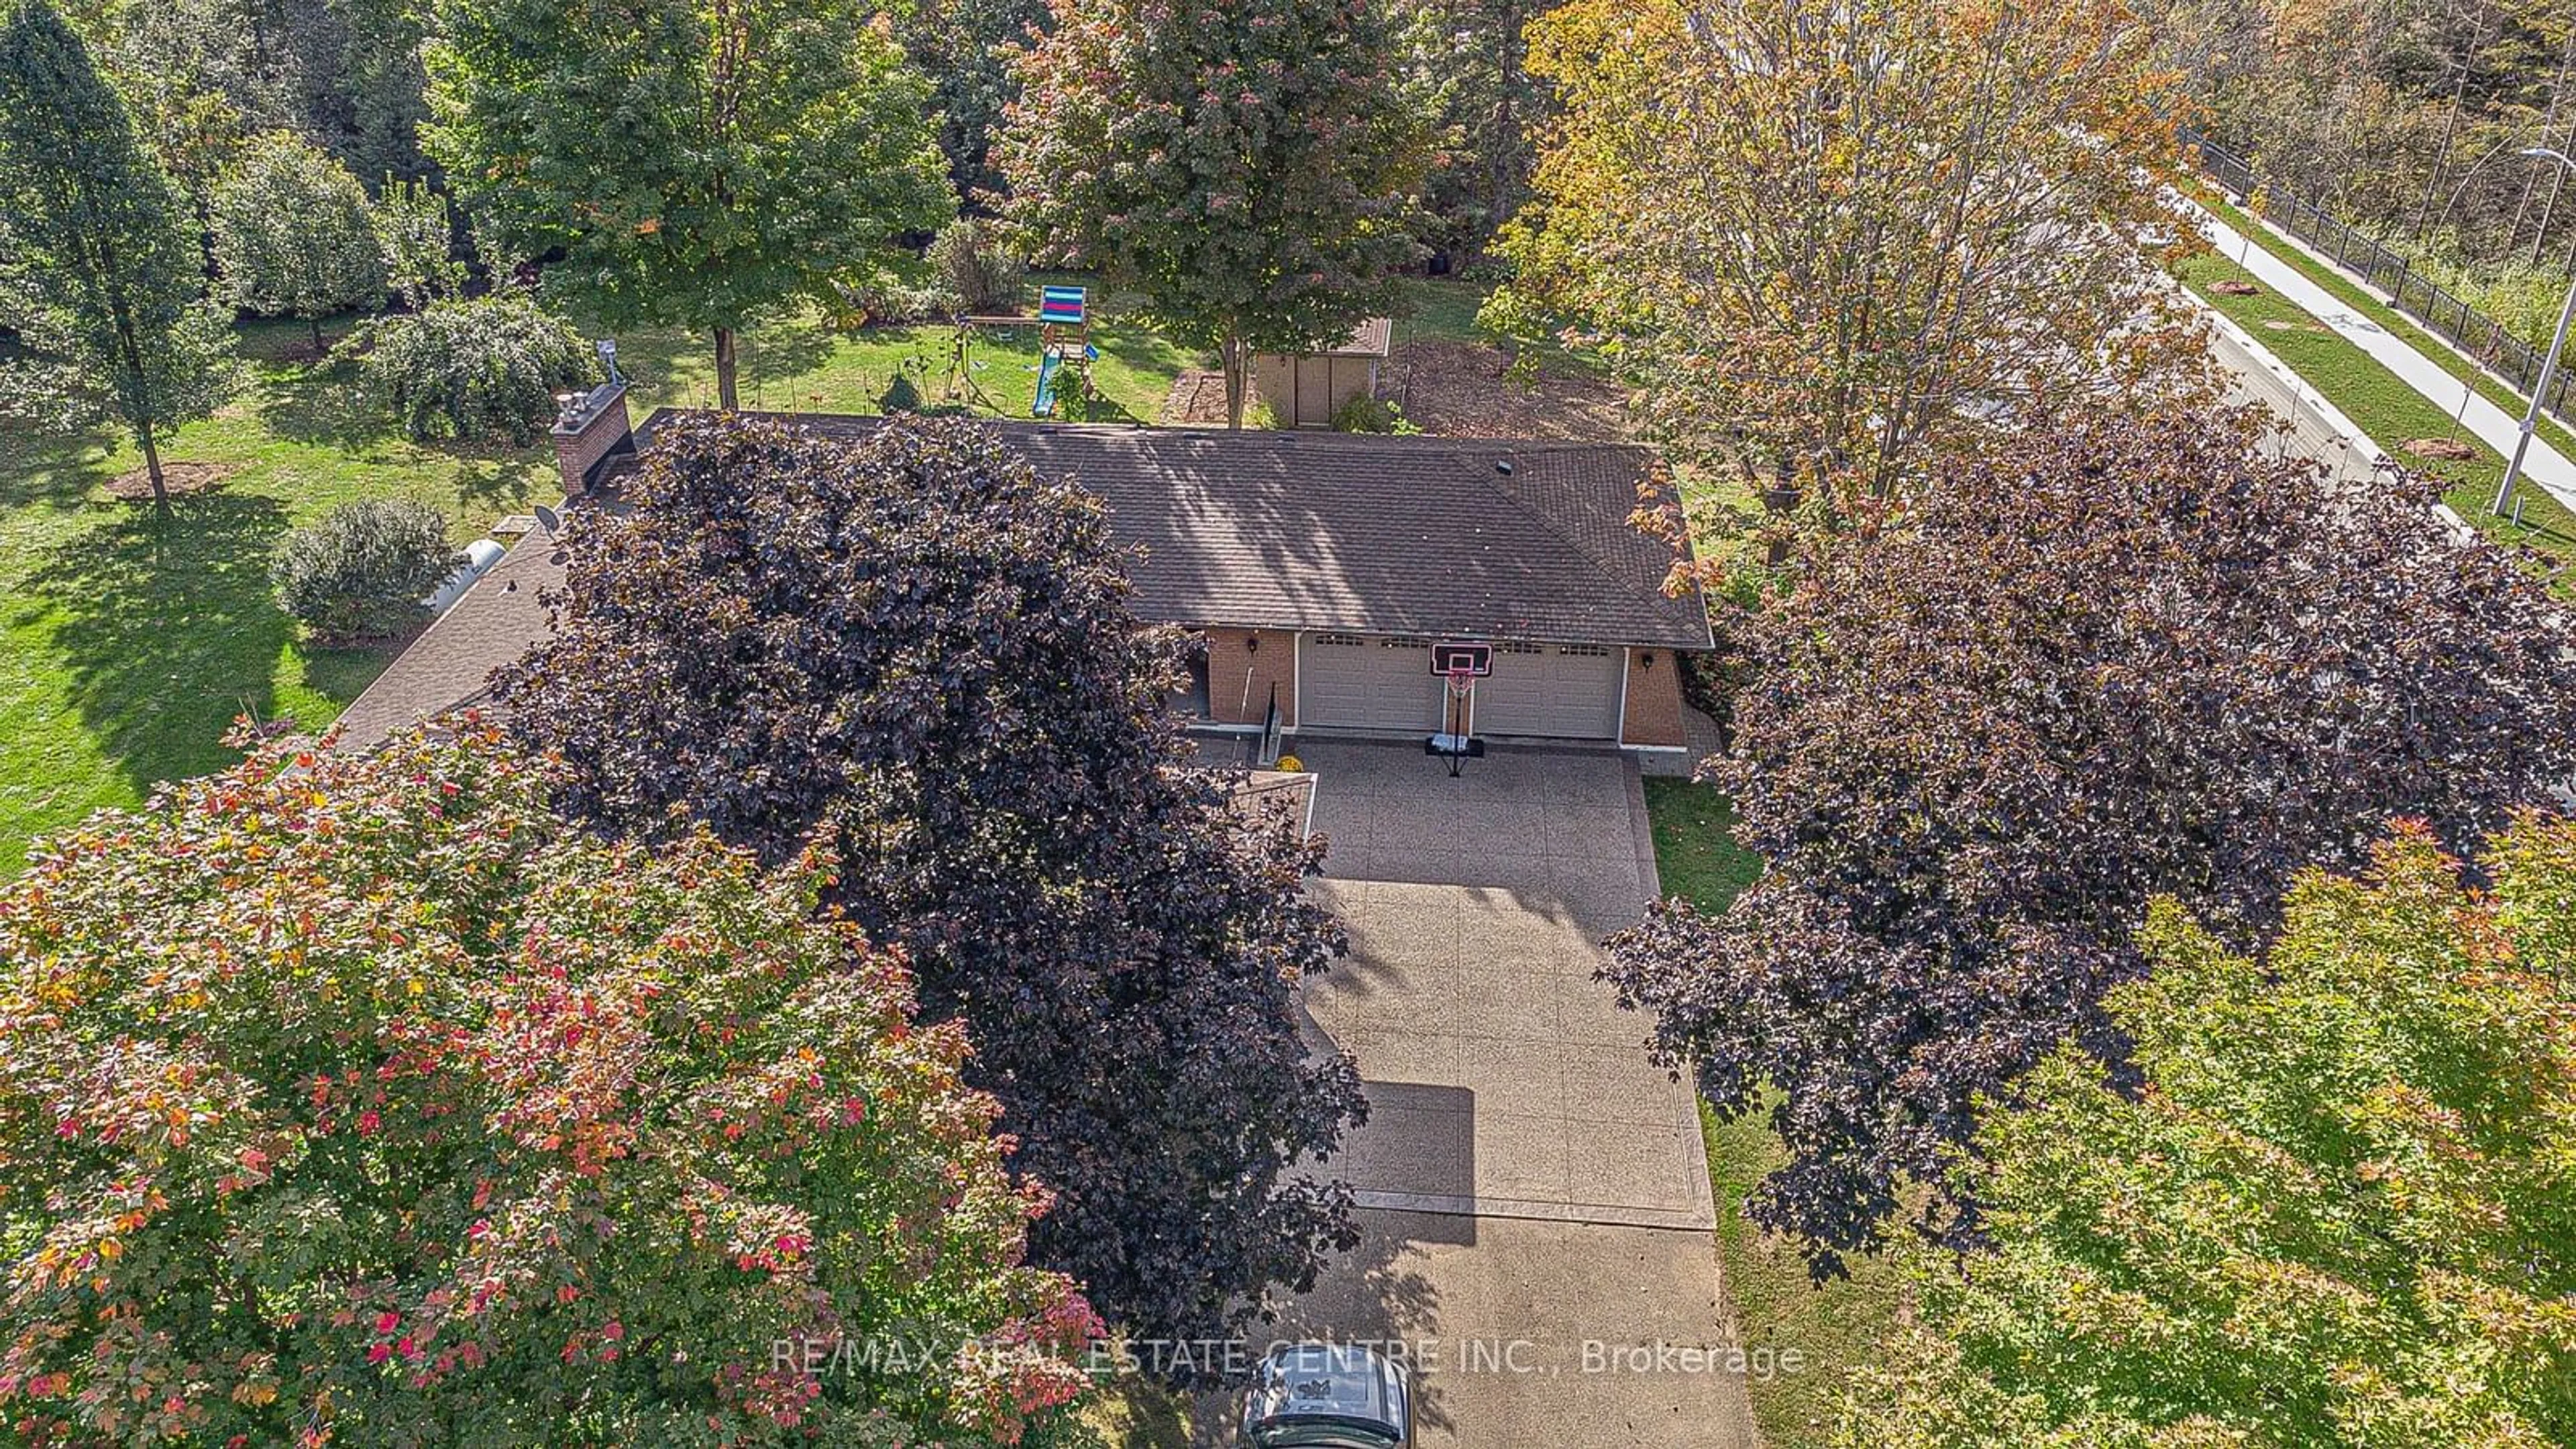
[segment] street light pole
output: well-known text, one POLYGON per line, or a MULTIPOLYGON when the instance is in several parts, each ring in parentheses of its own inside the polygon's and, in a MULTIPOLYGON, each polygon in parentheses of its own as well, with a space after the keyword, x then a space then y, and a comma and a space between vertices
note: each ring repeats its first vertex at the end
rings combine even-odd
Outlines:
MULTIPOLYGON (((2513 489, 2537 426, 2542 405, 2552 381, 2572 320, 2576 320, 2576 281, 2571 281, 2546 358, 2521 425, 2515 450, 2502 477, 2491 512, 2500 517, 2506 515, 2513 489)), ((2525 157, 2550 159, 2571 170, 2576 170, 2576 162, 2560 151, 2550 147, 2530 147, 2519 152, 2525 157)))

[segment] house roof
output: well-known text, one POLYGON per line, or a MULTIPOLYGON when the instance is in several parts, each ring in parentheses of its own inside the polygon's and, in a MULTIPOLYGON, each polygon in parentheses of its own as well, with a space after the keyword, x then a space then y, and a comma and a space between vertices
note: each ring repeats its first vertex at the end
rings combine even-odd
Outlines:
MULTIPOLYGON (((1627 521, 1654 466, 1644 449, 1600 444, 1004 423, 991 425, 1046 475, 1065 476, 1105 499, 1113 535, 1143 553, 1131 566, 1134 611, 1156 623, 1706 649, 1711 639, 1701 598, 1663 594, 1673 554, 1627 521)), ((561 553, 543 532, 526 537, 414 644, 342 716, 345 741, 363 749, 396 728, 478 698, 491 671, 545 636, 539 594, 563 581, 561 553)), ((884 420, 837 415, 770 415, 827 436, 863 438, 884 420)), ((660 410, 639 429, 639 450, 649 457, 652 431, 675 413, 660 410)))
MULTIPOLYGON (((1627 446, 1263 430, 1121 429, 1048 424, 1000 424, 998 430, 1044 474, 1069 478, 1107 501, 1113 534, 1145 553, 1131 568, 1137 613, 1157 622, 1581 643, 1707 648, 1711 639, 1702 600, 1663 594, 1673 553, 1628 522, 1654 467, 1650 453, 1627 446)), ((879 418, 795 415, 792 421, 827 435, 858 438, 882 425, 879 418)))

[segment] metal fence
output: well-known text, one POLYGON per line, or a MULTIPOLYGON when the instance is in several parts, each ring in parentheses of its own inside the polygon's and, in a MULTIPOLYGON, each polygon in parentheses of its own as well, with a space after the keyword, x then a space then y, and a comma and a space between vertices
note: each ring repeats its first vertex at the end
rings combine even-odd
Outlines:
MULTIPOLYGON (((2222 187, 2259 205, 2261 216, 2388 294, 2395 309, 2479 362, 2527 400, 2542 370, 2545 354, 2412 269, 2405 257, 2336 218, 2305 198, 2266 186, 2250 164, 2206 137, 2185 133, 2197 147, 2202 170, 2222 187)), ((2563 367, 2551 384, 2544 408, 2562 422, 2576 424, 2576 382, 2563 367)))

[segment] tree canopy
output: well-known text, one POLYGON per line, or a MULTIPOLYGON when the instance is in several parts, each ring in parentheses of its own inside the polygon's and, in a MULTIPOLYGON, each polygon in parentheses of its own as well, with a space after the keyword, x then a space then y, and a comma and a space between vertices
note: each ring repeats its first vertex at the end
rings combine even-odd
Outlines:
POLYGON ((236 306, 251 312, 307 320, 316 352, 323 350, 322 318, 353 309, 373 310, 382 304, 389 281, 384 251, 366 192, 347 168, 303 138, 279 130, 256 138, 217 184, 212 197, 211 223, 217 267, 236 306))
POLYGON ((2429 831, 2411 824, 2376 849, 2361 878, 2306 875, 2291 892, 2281 936, 2259 958, 2232 953, 2172 901, 2158 905, 2143 940, 2152 975, 2112 993, 2110 1017, 2133 1041, 2143 1093, 2110 1091, 2091 1061, 2061 1052, 2027 1082, 2022 1110, 1994 1115, 1961 1163, 1987 1211, 1991 1253, 1919 1261, 1923 1316, 1893 1347, 1894 1390, 1872 1404, 1846 1442, 1875 1449, 2021 1445, 2354 1449, 2576 1444, 2576 1172, 2566 1152, 2576 1104, 2576 825, 2532 816, 2494 841, 2480 865, 2490 889, 2472 889, 2429 831))
POLYGON ((12 0, 0 24, 0 239, 0 321, 18 331, 27 353, 0 370, 12 410, 71 427, 113 417, 131 430, 141 448, 156 501, 167 502, 157 438, 162 430, 209 412, 228 395, 235 378, 225 321, 204 302, 202 250, 179 193, 140 141, 125 105, 50 0, 12 0))
POLYGON ((653 0, 607 12, 553 0, 444 0, 429 56, 433 118, 421 135, 491 239, 520 257, 544 260, 547 293, 611 326, 675 324, 712 333, 722 406, 736 406, 737 332, 760 316, 871 275, 898 234, 933 230, 955 211, 929 117, 929 89, 863 0, 653 0))
POLYGON ((1257 352, 1303 353, 1342 342, 1360 321, 1393 308, 1393 272, 1416 258, 1412 196, 1425 159, 1420 125, 1405 106, 1386 17, 1372 0, 1056 0, 1053 28, 1015 61, 1020 90, 993 158, 1011 187, 1003 209, 1033 261, 1094 269, 1110 284, 1143 293, 1149 317, 1182 342, 1217 352, 1225 371, 1231 424, 1241 426, 1250 357, 1257 352))
POLYGON ((1668 0, 1571 0, 1530 24, 1528 68, 1556 88, 1563 112, 1547 133, 1530 203, 1500 245, 1519 272, 1488 308, 1515 333, 1552 319, 1637 385, 1639 420, 1683 458, 1751 473, 1756 487, 1837 482, 1885 495, 1922 477, 1929 456, 2006 438, 2045 409, 2153 392, 2192 397, 2208 372, 2197 318, 2141 237, 2193 238, 2166 186, 2176 169, 2177 97, 2123 0, 2045 0, 2007 7, 1934 0, 1755 0, 1711 7, 1668 0))
MULTIPOLYGON (((2116 1063, 2122 1038, 2099 1006, 2105 990, 2145 969, 2131 936, 2151 897, 2169 893, 2235 943, 2261 939, 2294 872, 2310 864, 2351 867, 2392 815, 2422 816, 2443 840, 2465 845, 2567 777, 2576 756, 2576 621, 2516 553, 2464 539, 2432 511, 2430 486, 2393 475, 2368 488, 2322 482, 2309 464, 2254 456, 2222 418, 2102 416, 2022 437, 2014 458, 1959 465, 1934 483, 1915 512, 1871 534, 1814 543, 1786 600, 1739 625, 1752 682, 1735 698, 1733 749, 1714 768, 1737 799, 1740 841, 1766 862, 1761 879, 1714 919, 1670 902, 1612 944, 1622 998, 1657 1013, 1659 1045, 1728 1112, 1758 1109, 1768 1080, 1784 1093, 1771 1116, 1792 1155, 1751 1207, 1760 1222, 1806 1235, 1820 1270, 1877 1238, 1913 1179, 1929 1184, 1990 1099, 2070 1038, 2116 1063)), ((1974 1200, 1935 1194, 1935 1226, 1972 1235, 1974 1200)))
POLYGON ((1316 852, 1281 818, 1247 827, 1217 778, 1195 767, 1168 711, 1180 641, 1128 614, 1128 583, 1098 500, 1031 467, 988 430, 959 420, 893 422, 855 443, 773 423, 674 418, 622 489, 626 509, 574 514, 554 637, 497 685, 519 729, 566 768, 561 804, 579 817, 650 839, 688 818, 777 859, 823 828, 844 856, 832 900, 875 938, 911 952, 929 1016, 963 1018, 975 1046, 968 1079, 1002 1099, 1016 1167, 1058 1195, 1031 1238, 1035 1260, 1075 1275, 1111 1322, 1145 1338, 1200 1339, 1226 1334, 1273 1284, 1306 1287, 1328 1249, 1350 1245, 1346 1190, 1288 1170, 1329 1150, 1360 1105, 1348 1057, 1308 1060, 1293 993, 1343 949, 1332 918, 1302 895, 1316 852))
POLYGON ((1097 1325, 1070 1281, 1022 1264, 1023 1234, 1045 1197, 1006 1176, 993 1103, 959 1081, 968 1046, 956 1027, 919 1025, 903 960, 816 906, 837 866, 819 846, 770 869, 693 831, 645 847, 605 843, 551 813, 544 776, 492 728, 466 723, 452 738, 402 737, 363 758, 263 743, 233 770, 166 788, 141 812, 105 813, 50 845, 0 898, 0 1210, 11 1288, 0 1308, 0 1410, 29 1442, 428 1443, 1011 1442, 1085 1385, 1075 1357, 1097 1325), (896 1334, 941 1356, 892 1361, 857 1350, 896 1334))

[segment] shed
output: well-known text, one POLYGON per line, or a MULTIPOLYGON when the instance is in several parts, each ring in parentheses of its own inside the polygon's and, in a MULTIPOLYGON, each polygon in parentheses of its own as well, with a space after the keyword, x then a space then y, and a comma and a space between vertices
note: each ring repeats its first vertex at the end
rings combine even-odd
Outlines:
POLYGON ((1281 425, 1305 428, 1328 428, 1335 413, 1354 397, 1377 396, 1382 365, 1391 353, 1392 319, 1381 317, 1366 320, 1341 345, 1326 351, 1302 355, 1256 354, 1251 365, 1254 393, 1269 403, 1281 425))

